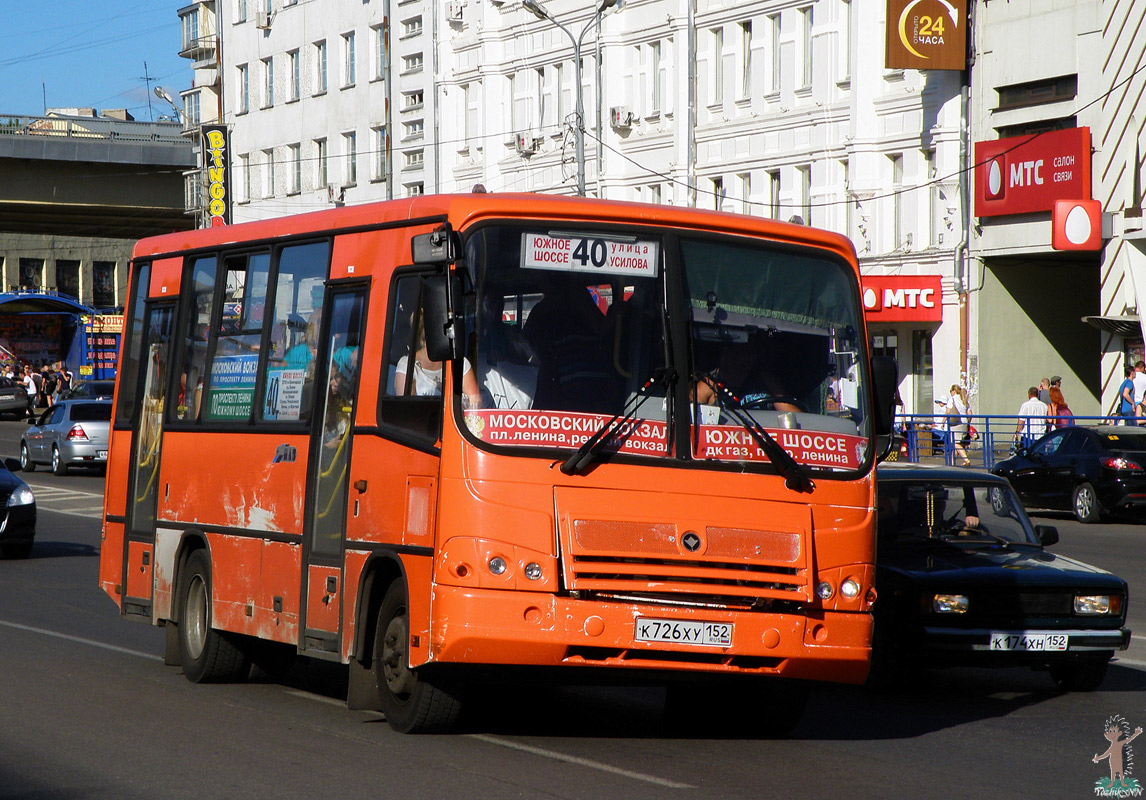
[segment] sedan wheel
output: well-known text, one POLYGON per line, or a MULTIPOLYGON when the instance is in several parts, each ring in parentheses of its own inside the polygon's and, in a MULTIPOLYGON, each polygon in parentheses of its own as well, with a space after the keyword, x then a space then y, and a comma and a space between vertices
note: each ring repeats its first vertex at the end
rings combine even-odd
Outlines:
POLYGON ((1101 511, 1095 491, 1092 485, 1084 482, 1075 488, 1073 499, 1073 510, 1076 517, 1081 523, 1094 523, 1099 521, 1101 511))
POLYGON ((29 450, 26 443, 22 443, 20 451, 20 462, 21 470, 27 472, 33 472, 35 469, 35 463, 32 461, 29 450))
POLYGON ((62 476, 68 474, 68 465, 62 461, 58 448, 54 447, 52 448, 51 465, 53 473, 58 476, 62 476))

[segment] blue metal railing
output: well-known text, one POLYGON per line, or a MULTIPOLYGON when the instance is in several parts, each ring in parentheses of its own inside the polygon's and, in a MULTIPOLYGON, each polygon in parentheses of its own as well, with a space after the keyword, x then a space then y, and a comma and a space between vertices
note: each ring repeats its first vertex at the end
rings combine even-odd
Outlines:
MULTIPOLYGON (((1015 445, 1028 443, 1040 437, 1041 433, 1025 438, 1026 434, 1047 420, 1043 417, 1026 418, 1013 415, 973 415, 968 415, 972 437, 963 447, 974 468, 990 469, 997 461, 1010 457, 1015 445), (1017 432, 1019 419, 1024 421, 1022 435, 1017 432)), ((906 460, 912 462, 941 463, 951 466, 961 462, 955 447, 949 445, 954 436, 957 441, 961 434, 948 432, 945 418, 939 415, 896 415, 896 429, 905 439, 907 446, 906 460)), ((1074 416, 1073 425, 1086 426, 1123 424, 1124 420, 1116 416, 1102 416, 1086 417, 1074 416)))

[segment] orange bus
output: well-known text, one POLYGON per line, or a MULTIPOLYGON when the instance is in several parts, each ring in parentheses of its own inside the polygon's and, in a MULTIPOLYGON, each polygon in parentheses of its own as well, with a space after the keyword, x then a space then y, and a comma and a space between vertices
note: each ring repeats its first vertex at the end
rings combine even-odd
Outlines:
POLYGON ((873 463, 890 427, 895 368, 868 355, 855 250, 846 238, 811 228, 716 212, 538 195, 476 194, 420 197, 144 239, 134 249, 108 462, 100 582, 126 617, 166 627, 165 659, 193 681, 241 680, 259 659, 300 655, 349 664, 349 706, 379 709, 399 731, 442 730, 456 719, 465 689, 517 666, 571 682, 601 678, 664 682, 674 714, 751 710, 756 725, 784 728, 798 720, 806 681, 860 682, 867 676, 874 600, 873 463))

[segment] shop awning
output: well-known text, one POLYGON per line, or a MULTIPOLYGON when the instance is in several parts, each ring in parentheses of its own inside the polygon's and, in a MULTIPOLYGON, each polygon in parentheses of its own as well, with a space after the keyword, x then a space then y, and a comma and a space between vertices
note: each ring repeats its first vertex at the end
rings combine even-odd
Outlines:
POLYGON ((1095 315, 1091 316, 1082 316, 1082 321, 1104 331, 1126 338, 1134 339, 1141 338, 1143 334, 1139 317, 1135 315, 1095 315))
POLYGON ((0 314, 9 313, 75 313, 88 314, 95 313, 93 309, 68 296, 52 293, 30 292, 5 292, 0 294, 0 314))

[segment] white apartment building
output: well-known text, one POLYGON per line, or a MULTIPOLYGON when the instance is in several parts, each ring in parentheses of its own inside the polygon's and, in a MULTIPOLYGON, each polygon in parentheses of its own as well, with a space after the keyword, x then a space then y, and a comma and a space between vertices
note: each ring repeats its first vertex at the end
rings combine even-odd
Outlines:
POLYGON ((874 347, 899 361, 906 411, 932 412, 935 397, 959 381, 970 343, 960 334, 961 306, 953 279, 955 247, 962 240, 960 179, 960 83, 958 73, 884 70, 884 0, 633 0, 603 13, 599 32, 592 26, 595 7, 584 0, 550 0, 542 5, 553 20, 539 19, 516 2, 468 0, 440 38, 438 89, 443 120, 454 121, 438 138, 443 191, 467 191, 478 182, 491 191, 574 192, 576 167, 570 121, 576 106, 574 39, 585 32, 581 50, 585 114, 587 194, 614 199, 692 205, 786 220, 794 218, 851 235, 877 294, 889 286, 894 297, 932 301, 935 308, 884 309, 869 314, 874 347))
MULTIPOLYGON (((196 87, 183 93, 185 106, 193 100, 201 117, 186 113, 188 126, 217 119, 230 127, 232 218, 233 223, 322 209, 334 205, 416 195, 435 185, 435 150, 427 145, 426 129, 437 125, 433 78, 434 4, 423 0, 372 0, 348 2, 333 0, 202 0, 180 10, 186 41, 191 17, 198 17, 201 28, 219 33, 212 63, 196 62, 196 87), (218 113, 210 119, 201 116, 212 100, 217 102, 218 113)), ((208 49, 192 50, 192 58, 208 49)))
POLYGON ((179 11, 184 20, 195 10, 219 32, 218 74, 206 71, 184 98, 201 93, 200 114, 219 94, 222 121, 231 126, 233 218, 234 222, 426 192, 470 191, 478 183, 490 191, 574 193, 577 169, 572 121, 579 90, 584 102, 586 194, 614 199, 692 205, 788 220, 795 218, 852 236, 876 307, 868 313, 873 347, 898 359, 905 410, 927 414, 952 383, 975 381, 965 370, 975 346, 954 279, 956 246, 963 240, 963 203, 960 179, 960 74, 883 69, 885 0, 632 0, 604 11, 596 27, 592 0, 548 0, 542 4, 551 19, 539 19, 515 0, 355 0, 203 0, 179 11), (581 86, 575 84, 574 41, 580 36, 581 86))

